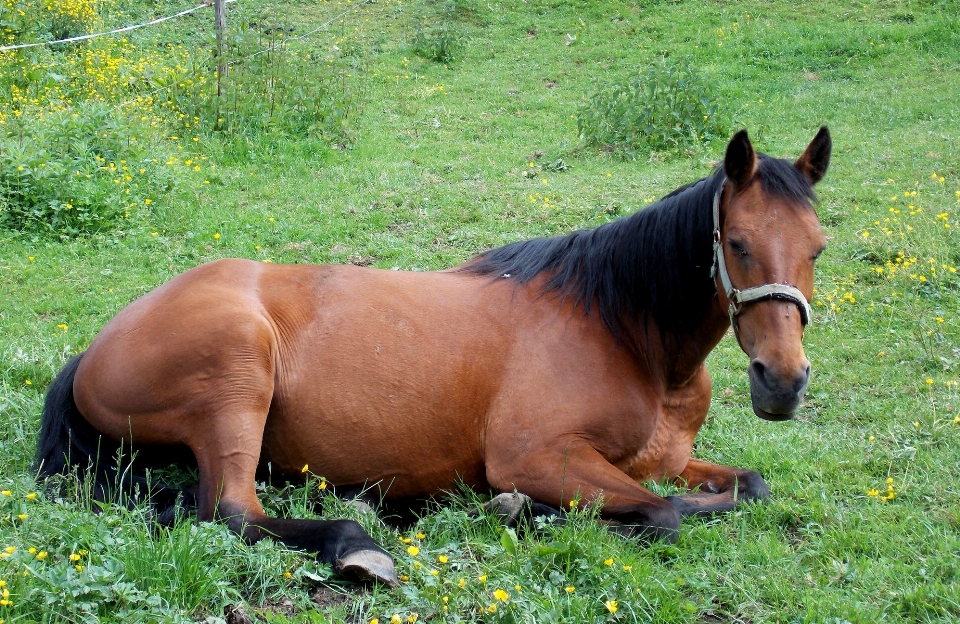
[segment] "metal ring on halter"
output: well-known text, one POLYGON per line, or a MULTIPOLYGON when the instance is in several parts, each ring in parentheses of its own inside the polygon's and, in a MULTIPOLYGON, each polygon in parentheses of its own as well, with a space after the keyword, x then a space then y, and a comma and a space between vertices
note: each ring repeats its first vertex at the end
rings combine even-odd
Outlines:
POLYGON ((720 209, 721 197, 726 184, 726 178, 723 179, 715 195, 713 203, 713 234, 714 256, 710 276, 714 277, 719 274, 721 284, 729 303, 728 312, 735 336, 742 349, 736 318, 742 311, 746 304, 766 300, 774 299, 792 302, 796 305, 800 313, 802 325, 806 325, 812 321, 812 310, 803 293, 795 286, 784 284, 767 284, 740 290, 733 286, 726 268, 720 229, 720 209))

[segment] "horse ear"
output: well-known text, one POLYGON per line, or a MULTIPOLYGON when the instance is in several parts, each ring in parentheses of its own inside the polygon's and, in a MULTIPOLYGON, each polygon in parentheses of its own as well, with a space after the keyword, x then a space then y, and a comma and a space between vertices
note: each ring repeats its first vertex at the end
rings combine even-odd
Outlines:
POLYGON ((822 180, 828 170, 832 146, 832 141, 827 127, 823 125, 799 159, 795 162, 795 166, 810 180, 811 184, 815 184, 822 180))
POLYGON ((745 186, 752 178, 755 172, 757 164, 757 158, 756 153, 748 137, 746 130, 739 130, 732 138, 727 147, 723 165, 726 176, 737 188, 745 186))

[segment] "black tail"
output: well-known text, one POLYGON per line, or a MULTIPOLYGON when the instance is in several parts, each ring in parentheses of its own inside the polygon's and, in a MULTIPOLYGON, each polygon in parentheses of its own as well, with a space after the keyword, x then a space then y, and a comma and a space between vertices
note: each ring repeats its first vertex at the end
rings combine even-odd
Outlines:
POLYGON ((117 443, 101 435, 80 413, 74 401, 73 386, 75 375, 83 354, 80 354, 70 359, 48 388, 41 418, 41 429, 37 452, 35 458, 34 471, 43 479, 56 475, 69 473, 74 466, 79 467, 81 479, 90 471, 96 474, 106 468, 118 449, 117 443))
POLYGON ((196 507, 192 492, 184 492, 166 485, 150 481, 142 475, 134 475, 131 449, 123 449, 120 443, 102 434, 87 421, 76 406, 73 390, 74 379, 83 353, 70 359, 48 388, 41 418, 41 428, 34 466, 34 471, 41 480, 58 475, 67 475, 75 471, 82 482, 93 477, 92 492, 94 500, 130 504, 149 498, 159 523, 171 524, 184 507, 196 507))

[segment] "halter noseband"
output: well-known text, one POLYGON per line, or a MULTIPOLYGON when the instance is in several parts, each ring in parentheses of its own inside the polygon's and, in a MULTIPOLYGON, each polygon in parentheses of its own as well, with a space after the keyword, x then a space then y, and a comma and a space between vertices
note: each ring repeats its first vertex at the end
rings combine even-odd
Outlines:
POLYGON ((726 183, 725 177, 715 195, 713 203, 713 235, 714 257, 711 269, 711 279, 719 273, 720 281, 729 302, 728 312, 735 336, 742 349, 736 317, 742 312, 746 304, 772 299, 790 301, 796 305, 800 313, 802 325, 807 325, 812 319, 812 311, 803 293, 796 287, 784 284, 767 284, 739 290, 732 285, 725 263, 720 230, 720 206, 722 193, 726 183))

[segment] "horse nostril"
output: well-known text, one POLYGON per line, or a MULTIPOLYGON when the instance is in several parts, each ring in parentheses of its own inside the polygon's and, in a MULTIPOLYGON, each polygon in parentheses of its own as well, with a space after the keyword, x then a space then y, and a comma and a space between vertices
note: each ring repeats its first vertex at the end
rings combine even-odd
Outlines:
POLYGON ((766 366, 761 361, 754 359, 750 365, 751 372, 753 377, 756 381, 761 382, 764 386, 768 386, 766 375, 766 366))

